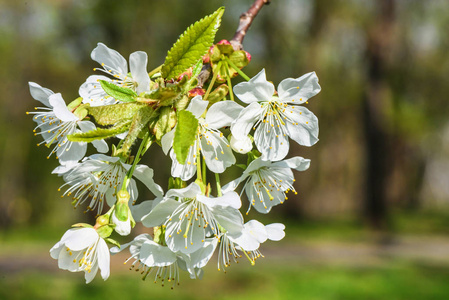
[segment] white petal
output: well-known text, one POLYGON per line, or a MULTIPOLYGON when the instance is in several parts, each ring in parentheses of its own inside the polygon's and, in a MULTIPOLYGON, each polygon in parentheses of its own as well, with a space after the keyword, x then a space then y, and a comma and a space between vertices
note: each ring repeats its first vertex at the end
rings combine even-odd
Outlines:
POLYGON ((242 139, 248 136, 249 133, 253 127, 257 120, 262 120, 265 108, 256 102, 252 103, 241 111, 237 119, 232 123, 231 127, 231 131, 233 136, 238 139, 242 139))
POLYGON ((193 268, 201 268, 205 267, 207 263, 208 263, 214 252, 218 242, 218 238, 212 238, 210 239, 205 239, 207 240, 203 243, 203 247, 198 250, 195 252, 190 254, 191 262, 193 268))
POLYGON ((72 164, 76 162, 77 162, 83 158, 86 152, 87 148, 87 144, 83 142, 77 143, 79 142, 70 142, 70 148, 65 150, 63 149, 65 148, 59 148, 57 152, 57 156, 59 157, 59 162, 64 165, 68 164, 72 164))
POLYGON ((136 89, 137 95, 145 91, 149 91, 150 87, 150 79, 148 75, 147 68, 148 57, 146 53, 142 51, 136 51, 130 55, 129 62, 130 66, 130 70, 132 77, 138 84, 136 89))
POLYGON ((205 240, 205 231, 204 227, 198 226, 199 222, 196 222, 194 219, 185 237, 185 232, 178 232, 179 228, 186 230, 187 226, 190 221, 189 219, 184 217, 181 221, 179 221, 180 215, 185 212, 181 211, 180 212, 172 216, 172 221, 167 222, 166 229, 165 237, 167 245, 173 252, 181 252, 187 254, 193 253, 199 249, 203 246, 203 240, 205 240))
POLYGON ((173 144, 174 137, 175 131, 176 126, 175 128, 164 135, 161 139, 161 146, 163 151, 166 156, 173 144))
POLYGON ((201 148, 201 152, 204 157, 208 169, 215 173, 223 173, 225 169, 233 165, 236 161, 231 148, 229 147, 227 139, 223 135, 221 138, 219 133, 211 131, 206 131, 203 135, 200 140, 201 148))
POLYGON ((235 234, 241 232, 243 228, 243 218, 239 210, 236 209, 229 206, 225 207, 216 206, 212 208, 212 211, 216 220, 217 220, 219 224, 229 232, 229 234, 235 234))
POLYGON ((258 159, 252 161, 244 172, 244 174, 248 174, 264 167, 268 167, 271 166, 271 162, 269 161, 265 161, 260 158, 256 158, 258 159))
POLYGON ((76 229, 71 229, 67 231, 67 236, 64 235, 61 241, 70 249, 75 251, 79 251, 86 248, 95 243, 99 236, 95 229, 91 228, 74 228, 76 229))
POLYGON ((214 104, 207 111, 205 120, 207 124, 207 127, 218 129, 226 126, 230 126, 233 121, 236 120, 239 114, 243 108, 242 106, 233 101, 227 100, 229 101, 221 101, 214 104))
POLYGON ((296 79, 290 78, 284 80, 279 84, 278 89, 279 97, 281 102, 287 102, 299 104, 306 102, 310 98, 314 96, 320 92, 321 88, 318 82, 318 78, 314 72, 310 72, 296 79))
POLYGON ((170 151, 170 155, 172 162, 171 173, 172 177, 180 177, 183 181, 187 181, 193 177, 195 175, 196 171, 196 160, 194 156, 197 152, 197 142, 195 141, 194 145, 189 148, 189 153, 187 157, 186 162, 185 164, 180 164, 177 159, 173 149, 170 151))
POLYGON ((141 220, 145 215, 149 214, 153 207, 154 201, 155 200, 146 200, 148 201, 144 201, 136 205, 131 205, 130 208, 131 212, 133 217, 136 222, 141 222, 141 220))
POLYGON ((156 197, 162 197, 163 195, 163 191, 162 189, 159 185, 155 183, 153 179, 154 171, 146 165, 137 165, 134 171, 133 176, 140 180, 156 197))
POLYGON ((59 240, 50 250, 50 254, 53 259, 58 259, 59 255, 61 250, 64 250, 64 244, 60 241, 59 240))
POLYGON ((294 124, 286 120, 286 123, 288 134, 291 138, 299 144, 305 146, 311 146, 315 144, 318 140, 319 129, 318 124, 318 120, 316 116, 310 111, 304 107, 297 106, 293 109, 295 110, 292 116, 288 116, 296 123, 294 124))
POLYGON ((171 189, 166 193, 166 197, 169 198, 179 197, 184 198, 194 198, 198 195, 202 193, 200 188, 199 185, 193 182, 188 186, 186 188, 176 189, 171 189))
POLYGON ((124 76, 128 73, 127 63, 124 57, 114 50, 109 48, 102 43, 98 43, 97 47, 93 50, 91 54, 91 58, 101 64, 105 64, 108 69, 113 69, 117 72, 124 76))
POLYGON ((194 96, 196 97, 192 98, 186 110, 191 112, 196 118, 200 118, 206 109, 209 103, 209 101, 205 100, 202 99, 202 96, 194 96))
POLYGON ((140 259, 143 263, 149 267, 163 267, 168 266, 172 264, 176 261, 176 254, 171 251, 168 247, 164 246, 158 244, 153 241, 149 240, 144 243, 141 248, 140 259))
POLYGON ((241 182, 248 177, 248 176, 249 175, 244 173, 242 176, 228 183, 222 187, 222 193, 226 193, 232 191, 234 191, 241 182))
MULTIPOLYGON (((94 140, 96 141, 92 141, 92 143, 97 150, 98 151, 102 153, 104 153, 108 152, 109 149, 107 143, 103 140, 94 140)), ((93 122, 87 121, 80 121, 79 120, 78 125, 83 132, 86 132, 91 131, 96 129, 96 127, 93 122)))
POLYGON ((31 96, 36 100, 40 101, 43 104, 48 107, 50 107, 50 104, 48 99, 50 95, 54 94, 54 92, 46 88, 42 87, 38 84, 33 82, 29 82, 29 87, 31 96))
POLYGON ((247 82, 242 82, 236 85, 233 90, 237 97, 242 101, 246 103, 261 101, 269 101, 272 97, 275 90, 274 85, 266 80, 265 70, 263 68, 257 75, 252 78, 247 82))
POLYGON ((283 159, 288 154, 289 148, 289 143, 287 135, 284 131, 286 131, 282 125, 278 126, 271 126, 269 122, 260 123, 255 132, 254 138, 255 144, 257 148, 262 154, 262 160, 268 160, 275 161, 283 159))
POLYGON ((201 195, 198 195, 197 198, 198 201, 203 203, 209 207, 211 208, 219 206, 224 207, 231 207, 235 209, 240 209, 241 205, 241 201, 239 196, 236 192, 230 191, 232 192, 225 193, 223 196, 214 198, 201 195))
POLYGON ((285 230, 285 225, 284 225, 280 223, 271 223, 273 224, 266 225, 265 228, 267 232, 268 236, 268 239, 275 241, 278 241, 282 239, 285 235, 284 228, 285 230))
POLYGON ((283 161, 276 162, 271 165, 274 167, 285 168, 289 168, 294 169, 298 171, 304 171, 308 169, 310 165, 310 159, 305 159, 301 157, 297 156, 283 161))
POLYGON ((98 258, 98 265, 101 271, 101 275, 104 280, 105 280, 109 277, 110 273, 110 256, 108 247, 106 243, 103 239, 99 238, 101 239, 98 242, 97 248, 98 258))
POLYGON ((169 198, 165 198, 151 210, 151 212, 144 216, 143 216, 141 221, 143 225, 150 228, 151 227, 162 225, 171 214, 172 214, 175 209, 181 205, 181 203, 175 200, 169 198))
POLYGON ((57 118, 64 122, 68 122, 79 121, 79 118, 75 116, 72 112, 69 111, 64 100, 63 99, 60 93, 58 93, 49 96, 49 102, 52 107, 55 114, 57 118))
POLYGON ((78 92, 83 99, 83 103, 87 103, 94 107, 97 106, 108 105, 113 104, 118 101, 112 97, 108 96, 101 86, 99 80, 103 80, 109 82, 114 82, 109 78, 102 75, 90 75, 86 80, 80 87, 78 92))

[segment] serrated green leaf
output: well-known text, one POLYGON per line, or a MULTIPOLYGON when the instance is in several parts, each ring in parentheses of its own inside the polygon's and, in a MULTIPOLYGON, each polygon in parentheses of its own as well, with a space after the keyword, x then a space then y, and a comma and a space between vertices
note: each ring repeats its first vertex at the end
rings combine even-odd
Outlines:
POLYGON ((173 148, 179 163, 184 164, 187 158, 189 151, 190 146, 192 146, 196 138, 197 131, 198 127, 198 121, 192 113, 186 110, 178 111, 178 119, 174 137, 173 148))
POLYGON ((104 91, 109 95, 117 100, 124 102, 135 102, 136 100, 137 95, 133 90, 126 88, 118 86, 110 82, 104 80, 100 80, 100 83, 104 91))
POLYGON ((179 38, 168 53, 161 71, 163 78, 168 79, 174 78, 196 63, 207 51, 212 44, 216 33, 220 25, 222 16, 224 12, 224 7, 221 7, 211 15, 207 16, 191 25, 179 38))
POLYGON ((119 123, 115 126, 110 128, 97 128, 94 130, 82 133, 77 133, 68 135, 68 140, 75 142, 91 142, 95 140, 105 139, 107 138, 116 136, 118 134, 125 132, 131 126, 131 120, 119 123))
POLYGON ((131 120, 138 110, 147 105, 140 103, 122 103, 120 104, 108 105, 104 106, 90 107, 87 108, 89 115, 93 117, 95 121, 98 125, 105 126, 114 125, 119 122, 126 120, 131 120))

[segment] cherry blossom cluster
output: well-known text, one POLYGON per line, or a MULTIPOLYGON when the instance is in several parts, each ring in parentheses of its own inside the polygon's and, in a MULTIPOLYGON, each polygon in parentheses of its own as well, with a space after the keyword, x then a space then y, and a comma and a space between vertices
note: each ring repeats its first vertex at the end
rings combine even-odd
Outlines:
POLYGON ((321 90, 316 74, 312 72, 297 78, 288 78, 281 81, 276 90, 273 84, 267 80, 265 70, 250 78, 240 70, 250 62, 250 56, 244 50, 234 50, 228 41, 223 41, 211 46, 197 63, 173 78, 163 69, 170 61, 150 72, 147 71, 148 55, 142 51, 131 53, 128 63, 121 54, 100 42, 90 55, 100 66, 79 88, 79 98, 67 104, 60 95, 33 82, 29 82, 31 96, 43 105, 31 113, 36 124, 35 133, 43 138, 42 142, 59 161, 59 166, 52 172, 65 180, 60 192, 72 198, 72 206, 96 212, 95 225, 81 223, 73 225, 50 250, 51 257, 58 260, 59 268, 74 272, 83 271, 88 284, 99 270, 104 281, 108 278, 110 271, 110 255, 128 249, 131 256, 126 261, 146 278, 175 285, 179 283, 181 272, 187 272, 191 279, 202 278, 203 269, 217 252, 216 264, 219 270, 224 270, 240 259, 247 260, 252 264, 261 256, 260 245, 268 240, 279 241, 284 237, 285 225, 278 223, 265 225, 256 220, 246 220, 241 212, 253 209, 265 215, 275 206, 284 202, 289 191, 295 193, 293 170, 303 171, 309 168, 310 160, 298 156, 287 158, 291 141, 304 146, 313 146, 318 140, 318 121, 316 116, 303 105, 321 90), (152 167, 139 163, 144 154, 159 146, 171 162, 171 177, 166 189, 154 181, 152 167), (140 222, 147 232, 136 236, 129 243, 121 245, 113 239, 113 234, 131 236, 136 222, 140 222), (222 186, 219 177, 230 168, 242 170, 241 175, 222 186), (150 201, 141 198, 135 180, 140 181, 154 196, 150 201), (85 157, 88 143, 93 145, 99 153, 85 157), (247 155, 247 164, 237 164, 235 158, 240 155, 247 155), (231 79, 240 75, 244 81, 233 86, 231 79), (214 174, 214 182, 207 182, 208 174, 214 174), (249 200, 243 205, 241 198, 249 200))

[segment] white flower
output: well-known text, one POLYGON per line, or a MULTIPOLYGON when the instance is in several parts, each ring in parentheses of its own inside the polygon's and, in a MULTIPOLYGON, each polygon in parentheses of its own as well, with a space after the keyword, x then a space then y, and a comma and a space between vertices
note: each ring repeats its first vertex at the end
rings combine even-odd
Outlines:
POLYGON ((220 238, 220 242, 218 258, 218 269, 220 270, 222 266, 226 267, 230 266, 231 258, 235 263, 241 256, 238 252, 239 249, 250 261, 254 265, 256 259, 263 255, 259 251, 260 244, 265 242, 268 239, 275 241, 281 240, 285 235, 284 231, 285 227, 282 223, 275 223, 267 225, 266 226, 256 220, 251 220, 245 223, 241 232, 232 234, 228 233, 223 234, 220 238))
POLYGON ((109 250, 106 243, 98 234, 94 228, 75 228, 67 231, 63 236, 59 242, 54 245, 50 251, 51 257, 58 260, 58 264, 59 268, 73 272, 84 271, 85 275, 86 283, 91 282, 100 268, 101 272, 101 276, 105 280, 109 277, 110 269, 110 257, 109 250))
POLYGON ((289 137, 301 145, 310 146, 318 142, 318 118, 306 108, 298 105, 304 103, 310 98, 318 93, 321 89, 318 83, 318 78, 314 72, 306 74, 296 79, 289 78, 282 81, 278 87, 278 95, 274 95, 275 91, 274 85, 266 80, 265 70, 264 69, 249 81, 237 84, 233 89, 238 98, 249 105, 243 109, 231 127, 232 134, 238 139, 247 136, 251 129, 255 129, 254 139, 256 147, 262 154, 262 159, 276 161, 283 159, 289 151, 289 137))
MULTIPOLYGON (((116 198, 116 194, 121 188, 125 176, 131 166, 122 162, 119 157, 112 157, 101 154, 96 154, 87 158, 75 167, 64 174, 63 177, 66 184, 61 187, 66 185, 70 186, 64 193, 64 195, 73 196, 75 207, 90 199, 90 205, 86 208, 92 210, 96 208, 99 214, 102 211, 105 199, 110 207, 115 204, 116 198)), ((160 198, 163 194, 163 189, 153 181, 153 170, 145 165, 137 165, 134 171, 133 176, 141 181, 154 194, 160 198)), ((128 186, 128 192, 130 196, 130 201, 136 200, 138 196, 138 192, 135 180, 131 179, 128 186)))
POLYGON ((127 220, 123 221, 120 221, 116 215, 116 214, 115 210, 112 214, 111 219, 112 223, 116 225, 114 229, 117 233, 123 236, 126 236, 130 234, 131 232, 132 227, 131 220, 131 212, 128 213, 128 217, 127 220))
POLYGON ((168 247, 174 252, 182 252, 188 254, 193 253, 203 247, 207 237, 213 236, 218 237, 223 229, 231 233, 236 233, 241 231, 243 226, 243 218, 238 210, 241 206, 241 202, 237 193, 233 192, 226 193, 221 197, 213 198, 202 195, 201 188, 195 183, 191 183, 188 187, 181 189, 172 189, 168 191, 163 200, 153 207, 150 213, 142 218, 142 222, 144 226, 151 227, 162 225, 166 227, 165 238, 168 247))
MULTIPOLYGON (((208 169, 215 173, 223 173, 225 169, 235 163, 235 158, 227 140, 219 129, 226 126, 230 126, 232 122, 238 115, 243 107, 232 101, 223 101, 213 104, 207 111, 205 118, 201 117, 205 111, 208 105, 208 101, 202 100, 202 96, 196 96, 191 101, 187 109, 199 120, 198 132, 194 144, 190 147, 188 156, 185 164, 180 164, 177 160, 173 148, 170 153, 172 161, 172 166, 171 173, 173 177, 179 177, 185 181, 190 179, 196 174, 196 161, 198 153, 202 154, 208 169)), ((162 147, 166 155, 172 145, 175 129, 163 136, 162 141, 162 147)))
POLYGON ((116 253, 123 250, 130 245, 131 256, 124 262, 126 263, 131 260, 134 260, 130 269, 134 269, 142 274, 142 278, 146 279, 149 275, 153 275, 155 284, 160 279, 163 286, 165 281, 172 282, 172 288, 179 283, 179 277, 180 269, 189 272, 192 279, 201 277, 201 270, 207 263, 210 259, 215 249, 217 243, 217 239, 209 239, 204 243, 202 248, 196 252, 189 255, 181 252, 175 253, 166 246, 161 245, 152 240, 151 236, 147 234, 141 234, 135 238, 132 242, 124 245, 119 250, 116 246, 111 249, 111 252, 116 253))
POLYGON ((274 205, 282 204, 286 198, 286 194, 291 190, 296 194, 293 184, 295 180, 291 168, 299 171, 303 171, 308 169, 310 165, 310 160, 299 157, 294 157, 286 160, 275 162, 265 161, 259 158, 251 162, 247 168, 240 177, 223 186, 223 192, 234 190, 240 182, 245 182, 244 189, 250 202, 249 211, 252 205, 258 211, 262 213, 268 213, 274 205))
MULTIPOLYGON (((39 128, 41 133, 35 133, 42 135, 44 141, 40 143, 50 148, 52 144, 56 144, 48 157, 49 158, 54 152, 62 165, 72 164, 83 158, 87 149, 87 144, 83 142, 72 142, 68 140, 67 136, 74 133, 91 131, 95 129, 95 125, 89 121, 83 121, 71 111, 67 107, 60 93, 55 94, 51 90, 44 88, 34 82, 29 82, 30 92, 33 98, 39 101, 47 107, 35 108, 40 111, 30 113, 34 115, 33 120, 38 124, 34 131, 39 128)), ((99 140, 91 142, 98 151, 103 153, 108 151, 108 146, 104 140, 99 140)))
POLYGON ((130 69, 130 74, 128 74, 128 66, 125 58, 116 51, 107 47, 102 43, 98 43, 97 47, 91 52, 91 58, 101 64, 102 68, 96 68, 96 70, 102 71, 114 77, 114 79, 100 75, 93 75, 89 76, 85 83, 82 84, 78 92, 82 98, 84 103, 90 103, 91 106, 97 106, 113 104, 118 101, 105 93, 100 84, 99 80, 104 80, 115 84, 122 87, 130 88, 139 94, 150 89, 150 79, 146 70, 147 66, 148 58, 146 53, 142 51, 137 51, 131 54, 129 59, 130 69))

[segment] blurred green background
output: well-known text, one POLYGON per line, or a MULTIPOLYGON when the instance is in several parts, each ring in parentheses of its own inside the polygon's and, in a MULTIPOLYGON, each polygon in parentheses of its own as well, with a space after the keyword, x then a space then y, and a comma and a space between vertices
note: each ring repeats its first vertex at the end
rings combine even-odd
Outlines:
MULTIPOLYGON (((320 141, 312 148, 293 146, 288 157, 299 155, 313 160, 309 171, 295 173, 297 194, 266 216, 251 212, 250 216, 269 222, 284 222, 287 226, 285 239, 278 243, 265 243, 260 250, 265 256, 252 267, 244 260, 230 267, 227 274, 217 273, 213 258, 202 281, 193 281, 184 276, 180 286, 174 290, 140 280, 140 276, 123 265, 126 254, 112 258, 112 276, 104 283, 99 277, 86 286, 82 274, 61 271, 47 253, 71 224, 82 221, 92 222, 94 216, 72 209, 69 198, 60 198, 62 179, 49 173, 59 164, 54 158, 47 160, 48 148, 35 146, 41 140, 33 135, 34 122, 25 113, 38 104, 29 94, 28 82, 33 81, 56 92, 61 92, 67 103, 78 96, 78 89, 97 64, 90 59, 90 53, 99 41, 118 51, 126 58, 134 51, 143 50, 149 54, 149 71, 162 63, 167 51, 188 25, 224 5, 226 10, 216 41, 232 38, 240 16, 251 4, 252 0, 126 1, 102 0, 0 0, 0 281, 0 299, 117 299, 121 298, 192 299, 449 299, 449 72, 449 2, 444 0, 274 0, 260 11, 244 41, 243 46, 252 56, 252 62, 243 70, 251 77, 265 67, 269 79, 277 85, 283 78, 296 77, 311 71, 317 72, 323 90, 307 105, 320 119, 320 141)), ((147 153, 145 162, 156 171, 156 180, 166 189, 170 162, 158 148, 147 153)), ((140 201, 152 198, 142 191, 140 201)))

